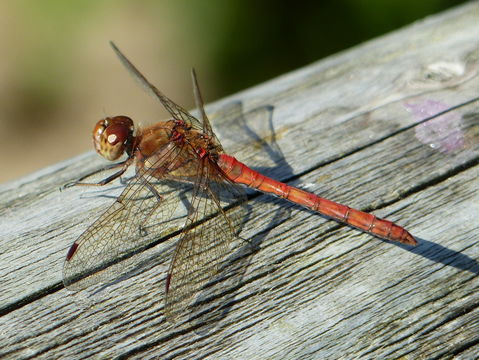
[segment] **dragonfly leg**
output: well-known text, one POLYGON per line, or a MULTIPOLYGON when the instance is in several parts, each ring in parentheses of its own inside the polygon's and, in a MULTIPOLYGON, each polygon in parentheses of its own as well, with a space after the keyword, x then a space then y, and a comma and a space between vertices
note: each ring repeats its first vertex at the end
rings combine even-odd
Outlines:
POLYGON ((160 205, 163 199, 163 198, 154 187, 149 182, 145 181, 145 185, 153 194, 156 198, 157 199, 157 203, 147 216, 145 218, 139 226, 139 232, 141 236, 145 236, 149 233, 148 232, 145 225, 152 215, 160 205))
POLYGON ((127 169, 129 165, 128 159, 126 161, 108 166, 94 171, 88 174, 73 182, 68 183, 62 186, 60 189, 61 190, 75 186, 103 186, 111 182, 122 175, 127 169), (101 172, 109 170, 120 167, 122 165, 122 169, 97 183, 82 183, 81 181, 85 179, 101 172))

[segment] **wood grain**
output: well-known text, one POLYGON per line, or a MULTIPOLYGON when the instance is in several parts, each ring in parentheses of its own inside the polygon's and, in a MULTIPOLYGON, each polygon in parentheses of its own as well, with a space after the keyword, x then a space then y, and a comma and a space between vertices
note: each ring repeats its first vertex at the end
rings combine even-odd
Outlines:
MULTIPOLYGON (((101 189, 72 188, 60 191, 60 187, 105 164, 93 151, 0 187, 0 357, 15 359, 85 358, 236 359, 389 358, 474 358, 479 352, 479 262, 479 192, 479 101, 464 105, 438 119, 422 120, 406 109, 436 105, 451 107, 479 97, 479 3, 475 2, 418 23, 212 104, 207 109, 224 149, 254 169, 278 179, 391 220, 409 229, 420 241, 416 248, 384 242, 276 198, 250 193, 250 210, 241 235, 252 243, 235 243, 227 270, 205 295, 207 312, 182 324, 169 324, 162 315, 164 280, 176 239, 161 243, 139 255, 143 270, 110 286, 72 293, 63 288, 61 268, 68 247, 123 189, 120 183, 101 189), (429 143, 423 139, 424 132, 433 138, 429 143), (444 140, 454 148, 446 150, 444 140)), ((134 63, 136 58, 123 49, 134 63)), ((161 82, 151 79, 161 90, 161 82)), ((149 71, 136 64, 147 76, 149 71)))

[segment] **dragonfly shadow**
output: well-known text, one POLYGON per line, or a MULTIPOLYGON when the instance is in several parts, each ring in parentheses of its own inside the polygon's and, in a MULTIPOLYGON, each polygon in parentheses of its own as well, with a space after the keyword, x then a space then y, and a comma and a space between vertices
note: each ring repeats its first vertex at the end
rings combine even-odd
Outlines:
MULTIPOLYGON (((121 184, 115 185, 108 184, 104 186, 94 186, 96 185, 88 186, 82 186, 86 191, 82 192, 79 196, 80 199, 90 199, 103 198, 115 200, 118 198, 118 192, 124 189, 125 186, 121 184)), ((74 187, 79 188, 79 185, 74 187)))
POLYGON ((418 241, 418 245, 414 247, 398 243, 393 243, 397 246, 437 263, 441 263, 445 265, 453 267, 463 271, 468 271, 477 275, 479 275, 479 261, 461 253, 430 241, 415 237, 418 241))
MULTIPOLYGON (((198 293, 192 306, 192 311, 187 321, 199 335, 206 335, 216 328, 220 322, 237 305, 241 304, 241 299, 236 299, 247 280, 245 276, 248 268, 252 262, 254 256, 260 248, 263 241, 275 226, 289 218, 293 209, 299 209, 318 215, 317 213, 296 205, 279 207, 268 224, 268 230, 261 232, 249 242, 245 242, 225 261, 218 274, 211 279, 198 293)), ((273 128, 272 117, 274 107, 267 106, 253 110, 253 118, 257 117, 262 111, 270 114, 267 122, 270 132, 265 136, 261 136, 248 121, 248 113, 239 115, 233 122, 226 122, 227 128, 222 132, 231 133, 227 138, 237 139, 241 133, 245 144, 254 144, 255 150, 268 154, 269 159, 274 162, 274 166, 255 166, 254 170, 267 174, 274 174, 274 168, 281 168, 281 177, 293 179, 297 176, 286 161, 284 156, 276 141, 276 133, 273 128)), ((448 248, 423 239, 418 239, 420 244, 416 247, 395 243, 394 245, 417 254, 435 262, 437 262, 479 275, 479 263, 468 256, 448 248)), ((271 202, 270 198, 262 197, 255 200, 262 202, 271 202)), ((242 108, 241 103, 236 103, 237 107, 242 108)), ((330 220, 326 215, 321 217, 330 220)))

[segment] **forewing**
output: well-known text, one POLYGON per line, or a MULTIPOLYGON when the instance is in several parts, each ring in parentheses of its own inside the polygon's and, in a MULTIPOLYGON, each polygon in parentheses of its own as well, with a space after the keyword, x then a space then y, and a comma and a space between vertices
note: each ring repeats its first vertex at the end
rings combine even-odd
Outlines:
MULTIPOLYGON (((66 287, 73 290, 79 290, 99 282, 108 282, 135 269, 136 264, 135 255, 147 247, 151 242, 160 237, 181 229, 185 219, 186 212, 175 211, 180 203, 178 193, 184 189, 180 184, 174 184, 164 179, 158 181, 152 172, 147 171, 137 175, 131 180, 117 200, 77 239, 68 252, 63 271, 63 280, 66 287)), ((185 148, 172 147, 152 165, 156 168, 166 166, 176 159, 183 162, 188 155, 185 148)))
POLYGON ((186 124, 195 129, 202 131, 203 127, 199 120, 192 116, 189 112, 179 105, 174 102, 166 96, 145 78, 141 73, 126 57, 116 46, 113 42, 109 42, 122 63, 136 80, 149 92, 157 98, 174 119, 179 120, 183 120, 186 124))
POLYGON ((195 102, 197 108, 201 116, 202 122, 203 123, 202 128, 203 133, 208 135, 214 142, 216 146, 217 151, 223 151, 223 150, 218 138, 216 136, 213 131, 209 120, 204 108, 204 103, 199 86, 197 78, 196 71, 192 68, 191 72, 195 102))
POLYGON ((188 307, 199 290, 216 275, 231 246, 232 240, 237 237, 237 233, 243 220, 243 215, 239 212, 232 214, 226 212, 225 206, 242 202, 246 199, 243 190, 225 179, 216 165, 211 163, 208 159, 204 159, 199 165, 197 180, 195 184, 191 206, 184 232, 176 248, 167 277, 166 292, 165 315, 169 321, 177 321, 182 315, 186 315, 188 307))

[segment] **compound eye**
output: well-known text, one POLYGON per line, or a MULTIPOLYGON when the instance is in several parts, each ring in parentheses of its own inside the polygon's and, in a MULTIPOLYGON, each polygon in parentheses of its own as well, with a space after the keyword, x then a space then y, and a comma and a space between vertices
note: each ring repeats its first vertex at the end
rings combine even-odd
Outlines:
POLYGON ((134 131, 133 121, 129 118, 125 116, 117 116, 112 118, 106 118, 97 122, 93 131, 93 139, 95 150, 102 156, 108 160, 112 161, 118 159, 125 151, 127 144, 130 143, 133 137, 133 129, 134 131))

